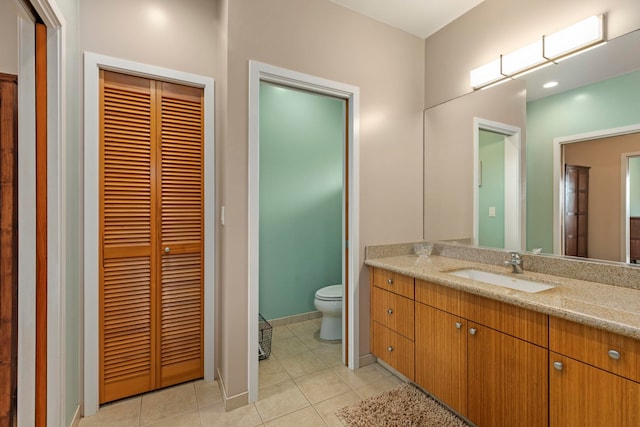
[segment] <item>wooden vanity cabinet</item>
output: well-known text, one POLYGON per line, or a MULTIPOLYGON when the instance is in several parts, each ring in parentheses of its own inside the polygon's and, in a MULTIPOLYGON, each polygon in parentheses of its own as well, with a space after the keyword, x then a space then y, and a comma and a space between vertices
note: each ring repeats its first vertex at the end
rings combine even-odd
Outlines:
POLYGON ((415 280, 415 319, 416 383, 478 426, 545 426, 548 421, 548 349, 548 323, 547 316, 497 301, 472 295, 425 281, 415 280))
POLYGON ((466 320, 454 315, 427 305, 416 302, 415 307, 415 343, 416 347, 415 368, 415 382, 448 406, 463 415, 467 417, 467 324, 466 320))
POLYGON ((372 353, 412 381, 414 381, 415 360, 414 331, 414 279, 400 274, 380 269, 373 268, 371 272, 371 310, 370 315, 371 319, 370 340, 372 353))
POLYGON ((598 426, 623 427, 640 425, 640 341, 613 333, 553 317, 549 321, 549 346, 550 350, 549 365, 549 386, 550 426, 598 426))

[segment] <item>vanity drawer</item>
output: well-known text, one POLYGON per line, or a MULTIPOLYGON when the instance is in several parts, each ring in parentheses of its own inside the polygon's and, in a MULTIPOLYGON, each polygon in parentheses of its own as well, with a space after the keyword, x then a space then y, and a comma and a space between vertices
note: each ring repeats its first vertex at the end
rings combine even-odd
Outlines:
POLYGON ((465 317, 464 309, 460 291, 450 288, 422 280, 415 279, 415 301, 422 303, 457 316, 465 317))
POLYGON ((414 342, 374 321, 373 323, 373 334, 372 353, 411 380, 414 381, 414 342))
POLYGON ((498 301, 470 294, 464 293, 462 298, 467 319, 520 339, 524 340, 542 347, 547 348, 549 340, 548 339, 548 316, 544 314, 498 301))
POLYGON ((551 316, 549 324, 549 349, 553 351, 635 381, 640 381, 640 341, 610 332, 558 318, 551 316))
POLYGON ((372 293, 372 304, 371 311, 373 320, 398 333, 412 340, 414 339, 414 301, 373 286, 372 293))
POLYGON ((372 275, 372 284, 375 286, 406 297, 412 299, 414 298, 414 279, 410 277, 401 274, 378 268, 373 268, 372 275))

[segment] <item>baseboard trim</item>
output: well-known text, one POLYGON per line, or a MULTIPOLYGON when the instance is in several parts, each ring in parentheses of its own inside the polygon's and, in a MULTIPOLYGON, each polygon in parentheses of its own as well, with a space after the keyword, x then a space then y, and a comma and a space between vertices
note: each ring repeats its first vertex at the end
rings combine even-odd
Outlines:
POLYGON ((376 363, 377 359, 377 357, 370 353, 367 354, 361 355, 360 354, 359 361, 359 366, 360 368, 376 363))
POLYGON ((303 313, 295 315, 278 318, 272 319, 266 319, 272 327, 281 326, 313 319, 319 318, 323 315, 318 311, 313 311, 311 312, 303 313))
POLYGON ((78 405, 75 412, 70 424, 70 427, 78 427, 81 419, 81 409, 80 405, 78 405))
POLYGON ((218 383, 222 398, 226 413, 227 412, 248 405, 249 399, 248 391, 238 394, 234 396, 228 396, 224 384, 223 376, 221 374, 219 370, 217 370, 218 383))
POLYGON ((411 381, 411 380, 392 367, 390 365, 379 359, 378 358, 377 363, 400 379, 402 381, 406 383, 412 382, 411 381))

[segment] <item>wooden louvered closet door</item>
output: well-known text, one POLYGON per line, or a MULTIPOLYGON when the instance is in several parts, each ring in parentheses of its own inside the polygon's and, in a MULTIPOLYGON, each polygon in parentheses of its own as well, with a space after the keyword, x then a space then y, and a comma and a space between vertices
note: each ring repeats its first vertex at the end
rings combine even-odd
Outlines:
POLYGON ((106 402, 201 377, 203 372, 203 94, 201 89, 151 80, 107 71, 100 71, 101 169, 100 219, 101 241, 100 299, 100 403, 106 402))

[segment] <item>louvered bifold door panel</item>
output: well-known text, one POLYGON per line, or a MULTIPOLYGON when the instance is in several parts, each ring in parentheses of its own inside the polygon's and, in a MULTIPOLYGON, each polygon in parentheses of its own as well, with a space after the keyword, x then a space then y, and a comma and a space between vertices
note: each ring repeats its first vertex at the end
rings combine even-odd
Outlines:
POLYGON ((203 95, 202 89, 167 83, 158 83, 162 86, 158 96, 161 101, 160 165, 161 184, 160 188, 161 222, 160 229, 161 249, 161 260, 160 357, 160 387, 202 377, 203 373, 203 177, 203 95))
POLYGON ((100 112, 101 155, 100 172, 100 260, 100 403, 151 390, 154 386, 155 332, 153 321, 155 310, 154 282, 156 268, 153 249, 157 244, 152 225, 156 222, 154 201, 152 195, 156 191, 151 166, 156 160, 152 142, 155 138, 154 123, 154 95, 152 88, 155 83, 149 80, 101 70, 100 112))

